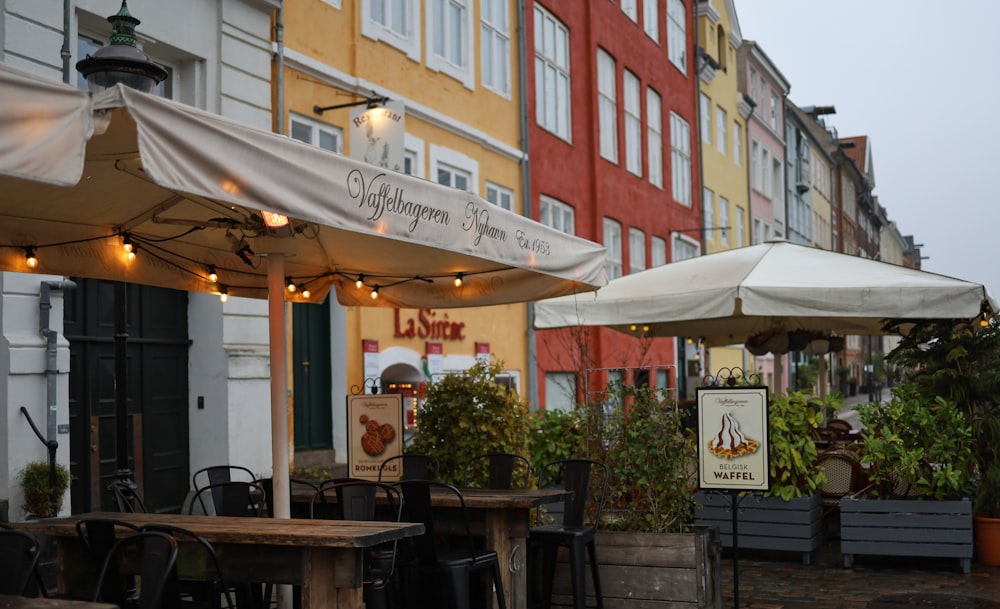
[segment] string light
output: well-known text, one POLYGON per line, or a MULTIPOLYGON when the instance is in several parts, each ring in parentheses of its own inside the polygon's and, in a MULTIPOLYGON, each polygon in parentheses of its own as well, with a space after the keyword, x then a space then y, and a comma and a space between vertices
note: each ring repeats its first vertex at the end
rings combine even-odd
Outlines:
POLYGON ((215 265, 208 265, 208 277, 211 283, 216 283, 218 280, 218 276, 215 265))
POLYGON ((128 262, 132 262, 136 259, 138 247, 130 243, 126 251, 127 252, 126 257, 128 262))
POLYGON ((38 264, 38 259, 36 256, 34 247, 30 246, 25 246, 25 258, 26 264, 29 268, 33 269, 37 268, 38 264))
POLYGON ((311 297, 311 293, 309 289, 307 287, 303 286, 302 285, 300 292, 303 298, 308 299, 311 297))
POLYGON ((286 288, 289 293, 293 293, 297 291, 297 286, 293 283, 292 278, 289 276, 285 278, 286 284, 286 288))
POLYGON ((221 302, 226 303, 229 297, 228 290, 227 286, 223 285, 220 285, 219 290, 220 298, 221 302))
POLYGON ((379 286, 375 285, 372 290, 370 295, 373 300, 377 299, 379 296, 379 286))
POLYGON ((134 245, 129 234, 125 233, 123 236, 123 248, 126 254, 132 254, 134 251, 134 245))
POLYGON ((454 279, 454 283, 455 287, 460 287, 463 285, 463 281, 464 275, 463 273, 458 273, 454 279))
POLYGON ((357 280, 356 278, 355 284, 356 288, 360 289, 363 287, 364 283, 364 276, 363 274, 359 274, 357 280))

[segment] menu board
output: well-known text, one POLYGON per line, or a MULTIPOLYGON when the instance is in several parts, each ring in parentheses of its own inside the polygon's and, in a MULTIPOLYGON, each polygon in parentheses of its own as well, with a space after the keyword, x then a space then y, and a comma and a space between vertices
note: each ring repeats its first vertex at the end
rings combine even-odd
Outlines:
MULTIPOLYGON (((401 394, 365 394, 347 396, 348 476, 361 479, 378 480, 380 464, 387 458, 401 454, 403 441, 403 403, 401 394)), ((398 471, 394 477, 390 471, 383 475, 383 480, 398 480, 398 471)))
POLYGON ((769 489, 769 461, 768 392, 767 387, 708 387, 696 389, 698 412, 699 485, 701 489, 722 490, 765 491, 769 489))

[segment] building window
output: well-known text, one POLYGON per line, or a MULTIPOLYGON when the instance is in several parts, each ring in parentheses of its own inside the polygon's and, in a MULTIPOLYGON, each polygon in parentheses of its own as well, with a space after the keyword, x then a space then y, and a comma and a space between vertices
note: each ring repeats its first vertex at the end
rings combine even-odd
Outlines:
POLYGON ((437 165, 437 183, 448 186, 464 191, 470 191, 471 174, 459 168, 450 166, 444 162, 437 165))
POLYGON ((727 198, 720 196, 719 199, 719 225, 720 229, 718 232, 720 236, 721 245, 728 247, 730 243, 729 234, 730 230, 729 225, 729 202, 727 198))
POLYGON ((509 4, 504 0, 481 0, 481 45, 482 81, 484 86, 504 96, 509 98, 511 93, 510 76, 510 35, 509 4))
POLYGON ((620 6, 622 11, 634 22, 638 23, 638 11, 637 0, 620 0, 620 6))
POLYGON ((570 71, 568 41, 569 35, 567 28, 549 12, 535 4, 534 12, 536 115, 537 125, 570 142, 570 114, 571 110, 570 89, 570 71))
POLYGON ((742 129, 740 123, 734 120, 733 127, 733 160, 735 165, 740 166, 742 165, 742 129))
MULTIPOLYGON (((750 88, 749 95, 751 100, 754 100, 755 104, 758 97, 758 76, 756 72, 752 67, 749 72, 749 84, 750 88)), ((760 111, 759 105, 755 110, 760 111)))
POLYGON ((651 239, 651 267, 657 267, 666 264, 666 241, 660 237, 653 236, 651 239))
POLYGON ((427 67, 449 75, 461 82, 469 89, 474 89, 473 72, 471 65, 472 12, 468 5, 469 0, 429 0, 426 5, 428 38, 427 67))
POLYGON ((678 68, 686 74, 686 47, 687 43, 686 30, 686 10, 682 0, 668 0, 667 10, 668 14, 668 59, 678 68))
POLYGON ((343 154, 344 133, 341 128, 333 126, 301 116, 293 114, 290 117, 289 135, 294 139, 339 154, 343 154))
POLYGON ((692 203, 692 192, 691 136, 689 124, 677 114, 671 112, 670 132, 671 144, 671 164, 672 194, 675 201, 680 204, 690 207, 692 203))
POLYGON ((772 200, 775 205, 780 204, 783 200, 783 193, 784 185, 782 161, 772 156, 772 166, 771 194, 772 200))
POLYGON ((440 146, 430 145, 430 168, 432 179, 438 183, 464 191, 478 193, 478 163, 473 159, 455 151, 440 146))
POLYGON ((753 223, 752 244, 758 244, 763 243, 763 226, 762 222, 760 218, 753 218, 753 223))
POLYGON ((398 49, 415 61, 420 61, 420 28, 415 26, 418 15, 420 0, 362 0, 361 6, 362 12, 361 19, 362 35, 375 40, 384 42, 398 49))
POLYGON ((575 234, 575 216, 574 209, 565 203, 551 197, 544 195, 540 195, 540 223, 560 231, 571 235, 575 234))
POLYGON ((570 412, 574 411, 577 405, 576 374, 571 372, 545 372, 545 382, 546 410, 558 410, 570 412))
POLYGON ((513 210, 513 191, 507 188, 495 184, 488 181, 486 183, 486 200, 490 203, 509 211, 513 210))
POLYGON ((704 235, 705 240, 714 239, 715 227, 714 212, 714 193, 706 188, 703 191, 703 225, 706 229, 704 235))
POLYGON ((780 118, 779 113, 779 107, 777 95, 772 91, 770 99, 771 106, 770 109, 770 124, 773 131, 777 132, 780 118))
POLYGON ((598 71, 599 124, 600 142, 600 152, 602 157, 616 163, 618 158, 617 129, 617 117, 615 73, 616 69, 614 59, 602 49, 598 49, 597 55, 598 71))
POLYGON ((622 251, 622 232, 620 223, 609 218, 604 218, 603 223, 604 245, 607 251, 606 266, 606 272, 608 279, 613 279, 622 276, 623 272, 622 251))
POLYGON ((645 234, 641 229, 631 228, 629 230, 630 265, 629 272, 634 273, 646 269, 645 239, 645 234))
POLYGON ((701 138, 706 143, 711 143, 711 103, 709 97, 703 93, 700 93, 699 117, 701 138))
POLYGON ((716 106, 716 127, 717 131, 716 136, 716 144, 719 152, 724 155, 726 154, 726 150, 727 136, 726 132, 727 126, 727 118, 725 110, 722 107, 716 106))
POLYGON ((663 188, 663 165, 662 148, 663 144, 662 129, 662 120, 661 97, 651 88, 647 88, 646 103, 647 149, 649 182, 658 188, 663 188))
POLYGON ((642 176, 642 145, 640 93, 641 89, 639 79, 632 72, 625 70, 623 79, 625 124, 626 169, 637 176, 642 176))
POLYGON ((659 42, 659 11, 658 6, 659 0, 643 0, 643 25, 645 33, 654 41, 659 42))
POLYGON ((677 262, 697 257, 699 254, 699 247, 698 243, 687 238, 678 235, 672 240, 673 248, 673 261, 677 262))
POLYGON ((425 178, 424 155, 424 140, 408 134, 404 134, 403 173, 421 178, 425 178))

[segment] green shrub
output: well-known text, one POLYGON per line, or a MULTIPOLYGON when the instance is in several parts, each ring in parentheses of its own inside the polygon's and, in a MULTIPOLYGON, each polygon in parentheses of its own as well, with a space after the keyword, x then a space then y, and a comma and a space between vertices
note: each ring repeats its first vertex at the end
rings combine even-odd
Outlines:
POLYGON ((50 484, 50 466, 48 461, 34 461, 28 463, 17 474, 17 482, 21 489, 23 496, 23 503, 22 508, 28 515, 39 518, 55 517, 61 509, 63 497, 71 482, 71 476, 67 467, 57 462, 55 470, 55 485, 50 484), (56 497, 55 512, 52 508, 52 493, 54 489, 56 497))
POLYGON ((784 395, 771 397, 768 412, 769 428, 770 490, 764 495, 778 497, 787 500, 818 493, 826 481, 825 475, 816 465, 818 454, 815 443, 818 438, 818 429, 826 408, 812 408, 805 393, 792 391, 784 395))
POLYGON ((531 414, 529 449, 532 471, 539 472, 542 465, 550 462, 579 456, 583 454, 584 438, 584 423, 579 410, 570 411, 554 410, 539 410, 531 414))

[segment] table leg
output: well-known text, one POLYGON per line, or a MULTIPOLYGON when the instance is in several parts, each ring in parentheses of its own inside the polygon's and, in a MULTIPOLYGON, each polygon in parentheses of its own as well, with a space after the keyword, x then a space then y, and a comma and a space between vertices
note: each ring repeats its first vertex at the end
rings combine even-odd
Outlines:
MULTIPOLYGON (((506 597, 506 604, 509 609, 527 609, 527 583, 525 569, 527 526, 528 510, 491 510, 486 517, 486 545, 497 552, 500 563, 502 583, 506 597)), ((493 602, 496 608, 495 596, 493 602)))
POLYGON ((363 548, 311 548, 303 552, 302 564, 303 576, 302 603, 303 609, 363 609, 363 577, 362 570, 363 548))

